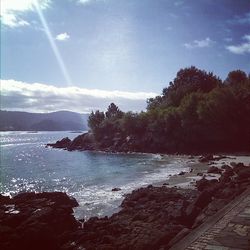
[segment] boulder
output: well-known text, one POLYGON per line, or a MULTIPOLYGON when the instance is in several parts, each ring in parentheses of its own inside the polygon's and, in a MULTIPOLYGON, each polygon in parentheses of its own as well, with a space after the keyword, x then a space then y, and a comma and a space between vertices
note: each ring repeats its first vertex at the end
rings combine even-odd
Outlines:
POLYGON ((213 166, 209 167, 209 169, 207 171, 207 173, 220 174, 221 174, 222 170, 217 167, 213 166))
POLYGON ((203 178, 197 181, 196 182, 196 186, 199 192, 200 191, 204 191, 204 190, 213 188, 214 189, 218 183, 218 181, 216 179, 208 180, 207 179, 203 177, 203 178))
POLYGON ((34 249, 61 249, 61 240, 66 232, 72 232, 78 229, 79 224, 74 217, 72 208, 78 205, 75 199, 68 197, 65 193, 55 192, 47 193, 22 193, 15 196, 11 199, 5 200, 6 204, 2 199, 0 206, 0 219, 1 223, 0 230, 1 234, 0 249, 25 249, 29 250, 34 249))
POLYGON ((201 162, 205 162, 203 163, 208 162, 214 160, 214 156, 211 154, 207 154, 209 155, 204 155, 199 157, 199 161, 201 162))

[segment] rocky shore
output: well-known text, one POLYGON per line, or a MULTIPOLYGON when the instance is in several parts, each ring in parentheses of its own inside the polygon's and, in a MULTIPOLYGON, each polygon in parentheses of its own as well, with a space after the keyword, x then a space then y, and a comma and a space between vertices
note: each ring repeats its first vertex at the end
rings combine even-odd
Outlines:
POLYGON ((78 221, 74 218, 72 208, 78 205, 75 199, 69 197, 64 193, 55 192, 51 193, 27 193, 19 194, 12 198, 0 196, 0 249, 68 249, 72 250, 83 249, 167 249, 219 210, 235 197, 250 187, 250 167, 240 163, 231 163, 231 165, 224 165, 220 168, 213 166, 196 182, 196 189, 183 189, 164 185, 156 187, 151 185, 134 191, 126 196, 121 205, 121 211, 109 217, 99 218, 93 217, 86 221, 78 221), (214 175, 220 177, 210 179, 205 176, 214 175))

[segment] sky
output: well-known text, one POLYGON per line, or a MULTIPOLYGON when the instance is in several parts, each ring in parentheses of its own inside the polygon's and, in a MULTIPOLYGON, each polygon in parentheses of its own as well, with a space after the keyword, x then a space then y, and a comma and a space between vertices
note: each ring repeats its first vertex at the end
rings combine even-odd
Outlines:
POLYGON ((224 80, 230 71, 240 69, 248 73, 250 72, 250 0, 116 0, 1 0, 1 110, 15 110, 35 112, 48 112, 60 110, 69 110, 84 113, 94 110, 105 110, 110 102, 115 102, 122 110, 140 111, 146 108, 146 99, 161 94, 163 88, 168 86, 180 69, 193 65, 203 70, 211 71, 224 80))

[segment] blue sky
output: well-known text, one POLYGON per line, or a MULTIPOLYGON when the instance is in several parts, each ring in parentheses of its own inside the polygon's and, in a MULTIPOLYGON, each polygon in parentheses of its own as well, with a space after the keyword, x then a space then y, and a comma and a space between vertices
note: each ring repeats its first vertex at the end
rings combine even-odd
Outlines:
POLYGON ((65 109, 81 112, 88 112, 93 109, 105 109, 110 101, 115 101, 125 110, 139 111, 145 108, 146 98, 159 94, 175 76, 179 69, 193 65, 208 71, 212 71, 224 80, 230 70, 239 69, 249 73, 250 69, 250 0, 244 0, 93 0, 2 0, 1 5, 1 75, 2 109, 15 110, 39 111, 44 112, 65 109), (13 98, 19 101, 13 102, 13 98))

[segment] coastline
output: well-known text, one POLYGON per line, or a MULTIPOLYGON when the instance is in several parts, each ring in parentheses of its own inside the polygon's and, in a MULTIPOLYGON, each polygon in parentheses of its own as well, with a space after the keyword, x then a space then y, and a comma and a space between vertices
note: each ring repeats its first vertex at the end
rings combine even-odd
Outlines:
POLYGON ((153 183, 152 184, 152 185, 159 186, 165 185, 168 187, 174 187, 188 189, 195 189, 196 187, 195 185, 197 181, 201 180, 203 177, 210 180, 213 179, 217 179, 221 176, 220 175, 215 173, 207 173, 208 170, 211 166, 218 167, 220 170, 223 165, 229 165, 232 163, 242 163, 247 166, 250 166, 250 154, 244 154, 246 155, 238 154, 218 154, 220 155, 214 154, 215 158, 221 156, 223 156, 223 158, 215 161, 199 162, 199 157, 202 157, 200 156, 191 156, 193 162, 189 164, 189 171, 185 172, 181 172, 170 177, 164 181, 153 183))
POLYGON ((180 239, 206 221, 213 215, 250 186, 250 156, 213 156, 206 157, 190 157, 190 171, 171 176, 165 183, 157 183, 139 188, 126 195, 121 204, 121 210, 108 217, 92 217, 86 221, 83 219, 75 220, 72 208, 78 205, 75 199, 69 197, 64 193, 57 192, 47 193, 24 193, 16 196, 11 199, 0 195, 0 231, 3 239, 0 243, 1 248, 11 250, 21 246, 27 249, 51 249, 56 250, 62 249, 66 250, 87 249, 137 249, 168 249, 180 239), (206 158, 214 159, 202 162, 206 158))

